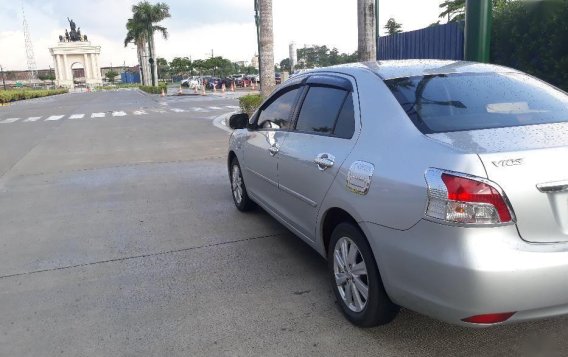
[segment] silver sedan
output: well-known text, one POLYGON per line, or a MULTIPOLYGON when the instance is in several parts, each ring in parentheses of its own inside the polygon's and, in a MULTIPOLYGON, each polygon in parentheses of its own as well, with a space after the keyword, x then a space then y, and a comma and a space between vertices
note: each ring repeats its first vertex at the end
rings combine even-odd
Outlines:
POLYGON ((568 166, 563 162, 568 156, 568 94, 531 76, 509 68, 468 62, 415 60, 359 64, 321 69, 295 76, 276 89, 251 118, 243 114, 231 117, 230 124, 234 130, 229 143, 228 167, 235 206, 243 212, 259 205, 328 260, 329 277, 342 312, 351 323, 365 327, 388 323, 396 316, 400 306, 449 322, 469 326, 485 326, 568 314, 568 166))

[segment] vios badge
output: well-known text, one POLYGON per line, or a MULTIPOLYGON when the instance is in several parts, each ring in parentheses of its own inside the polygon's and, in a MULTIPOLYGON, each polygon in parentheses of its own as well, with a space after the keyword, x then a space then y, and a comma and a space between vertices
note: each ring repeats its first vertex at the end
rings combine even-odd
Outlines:
POLYGON ((523 160, 522 158, 518 158, 516 159, 509 159, 496 161, 492 161, 492 164, 496 167, 501 168, 521 165, 523 164, 523 160))

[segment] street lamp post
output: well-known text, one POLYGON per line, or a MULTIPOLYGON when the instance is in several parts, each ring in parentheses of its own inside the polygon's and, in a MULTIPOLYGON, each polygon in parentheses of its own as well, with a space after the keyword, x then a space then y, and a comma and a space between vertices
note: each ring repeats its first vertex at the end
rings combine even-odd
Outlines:
POLYGON ((0 64, 0 72, 2 77, 2 81, 4 90, 6 90, 6 87, 3 68, 0 64))

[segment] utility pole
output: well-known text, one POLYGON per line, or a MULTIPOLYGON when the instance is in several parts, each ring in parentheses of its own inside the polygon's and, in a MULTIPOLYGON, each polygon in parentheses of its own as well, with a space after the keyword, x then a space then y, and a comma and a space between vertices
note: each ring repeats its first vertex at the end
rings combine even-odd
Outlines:
POLYGON ((376 20, 375 1, 371 0, 357 0, 358 24, 358 56, 360 62, 376 61, 376 44, 377 40, 376 35, 376 20))
POLYGON ((4 90, 6 90, 6 86, 5 82, 4 73, 2 65, 0 65, 0 72, 2 77, 2 81, 4 90))
POLYGON ((492 0, 466 0, 465 42, 465 59, 469 61, 474 61, 488 63, 490 59, 490 47, 492 20, 492 0))

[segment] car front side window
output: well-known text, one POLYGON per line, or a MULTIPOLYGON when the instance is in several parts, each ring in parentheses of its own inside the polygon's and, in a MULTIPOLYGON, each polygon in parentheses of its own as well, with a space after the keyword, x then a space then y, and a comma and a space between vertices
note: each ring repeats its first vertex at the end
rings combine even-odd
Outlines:
POLYGON ((259 129, 270 130, 285 130, 290 127, 291 115, 297 97, 299 93, 300 88, 295 88, 288 91, 279 96, 275 99, 263 109, 261 111, 257 122, 257 126, 259 129))

